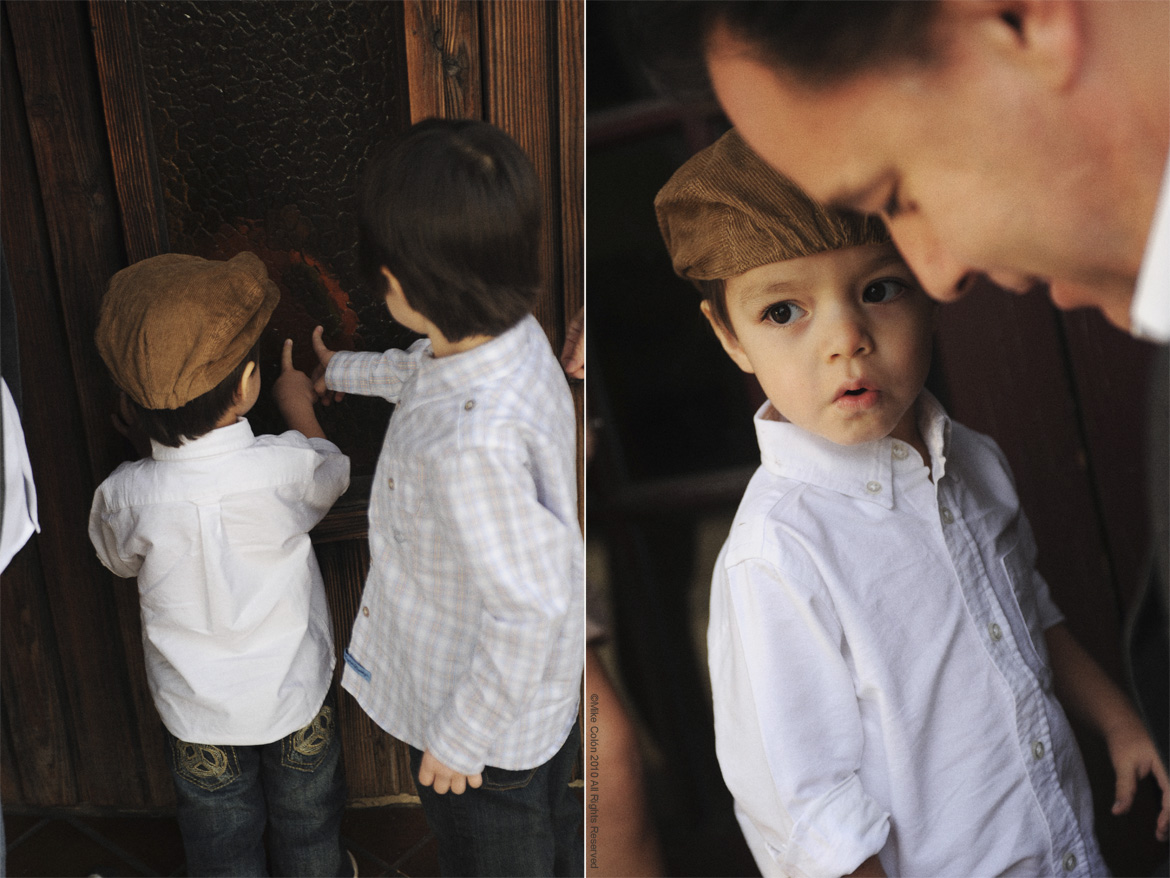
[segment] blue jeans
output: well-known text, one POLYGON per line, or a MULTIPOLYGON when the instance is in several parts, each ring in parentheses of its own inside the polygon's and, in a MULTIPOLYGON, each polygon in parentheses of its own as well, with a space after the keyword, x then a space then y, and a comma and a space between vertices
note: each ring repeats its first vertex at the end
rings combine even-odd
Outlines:
POLYGON ((583 876, 584 850, 580 830, 584 808, 568 786, 579 753, 580 733, 576 722, 562 747, 549 761, 531 770, 508 770, 487 766, 482 773, 483 785, 459 795, 434 793, 433 789, 417 784, 422 752, 410 747, 411 768, 428 824, 438 840, 440 872, 445 876, 558 876, 583 876))
POLYGON ((171 768, 178 800, 178 819, 187 859, 187 873, 192 876, 266 876, 270 874, 285 876, 342 876, 352 872, 340 842, 340 824, 346 798, 335 697, 330 695, 313 721, 304 728, 270 744, 251 746, 221 746, 184 742, 167 733, 171 768), (265 856, 265 829, 272 856, 265 856))

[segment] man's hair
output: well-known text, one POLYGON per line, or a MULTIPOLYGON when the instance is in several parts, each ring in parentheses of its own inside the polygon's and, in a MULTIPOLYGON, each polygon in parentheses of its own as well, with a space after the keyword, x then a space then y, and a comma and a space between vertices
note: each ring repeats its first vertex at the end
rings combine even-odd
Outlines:
POLYGON ((415 124, 369 165, 362 187, 359 227, 363 266, 378 290, 384 287, 383 266, 397 278, 411 307, 432 322, 450 342, 478 334, 498 335, 514 326, 533 309, 540 286, 540 233, 542 192, 532 164, 517 143, 497 127, 481 121, 431 119, 415 124))
POLYGON ((928 63, 932 58, 931 29, 938 6, 937 0, 697 0, 681 3, 672 0, 648 0, 629 4, 627 14, 636 52, 662 88, 677 92, 710 92, 705 67, 705 50, 710 31, 719 22, 756 50, 759 60, 795 74, 802 82, 822 86, 839 83, 858 73, 898 62, 928 63))
POLYGON ((150 438, 165 446, 178 448, 185 439, 196 439, 211 431, 232 405, 241 379, 249 362, 259 364, 259 342, 252 349, 227 377, 210 390, 175 409, 153 409, 145 408, 127 395, 127 399, 139 426, 150 438))

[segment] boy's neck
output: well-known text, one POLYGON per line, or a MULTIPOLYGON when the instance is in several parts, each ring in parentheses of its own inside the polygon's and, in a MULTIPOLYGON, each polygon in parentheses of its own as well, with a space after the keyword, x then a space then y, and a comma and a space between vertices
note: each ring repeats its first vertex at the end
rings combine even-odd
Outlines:
POLYGON ((432 353, 435 358, 440 358, 466 352, 493 340, 496 336, 486 335, 479 335, 469 336, 454 342, 448 341, 442 333, 437 329, 427 334, 432 346, 432 353))

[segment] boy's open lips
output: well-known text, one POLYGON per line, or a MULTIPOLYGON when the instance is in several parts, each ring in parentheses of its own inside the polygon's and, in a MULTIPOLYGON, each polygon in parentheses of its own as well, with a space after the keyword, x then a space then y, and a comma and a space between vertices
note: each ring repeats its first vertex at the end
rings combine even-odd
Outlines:
POLYGON ((867 410, 877 403, 879 395, 879 390, 866 386, 863 382, 857 381, 844 386, 839 389, 833 404, 840 410, 853 412, 867 410))

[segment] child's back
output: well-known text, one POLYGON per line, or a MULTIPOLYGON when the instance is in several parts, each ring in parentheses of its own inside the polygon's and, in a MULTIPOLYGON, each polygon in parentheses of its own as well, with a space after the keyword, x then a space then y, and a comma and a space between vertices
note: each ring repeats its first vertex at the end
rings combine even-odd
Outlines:
POLYGON ((349 459, 325 438, 312 410, 315 397, 309 377, 293 369, 289 340, 273 393, 291 431, 279 436, 254 436, 245 416, 260 395, 257 342, 280 295, 257 256, 245 252, 224 263, 171 253, 138 262, 116 274, 103 301, 96 341, 136 423, 150 437, 152 457, 121 465, 96 490, 90 516, 89 534, 102 563, 118 576, 138 578, 147 679, 166 732, 189 874, 341 875, 344 859, 338 828, 346 796, 331 686, 335 659, 328 605, 309 533, 349 484, 349 459))

